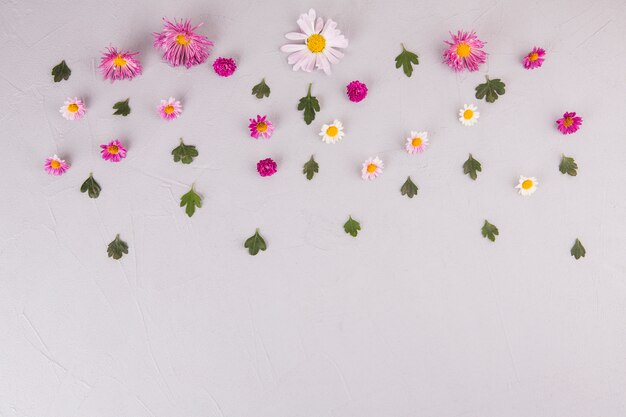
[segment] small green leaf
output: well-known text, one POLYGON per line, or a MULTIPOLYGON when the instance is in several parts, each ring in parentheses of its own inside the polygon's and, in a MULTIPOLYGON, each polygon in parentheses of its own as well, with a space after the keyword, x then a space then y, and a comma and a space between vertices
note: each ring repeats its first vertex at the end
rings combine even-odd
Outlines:
POLYGON ((413 198, 418 192, 418 188, 416 184, 414 184, 409 176, 405 182, 402 186, 400 191, 402 195, 407 195, 408 198, 413 198))
POLYGON ((361 227, 359 222, 355 220, 354 220, 350 215, 348 220, 344 225, 344 231, 354 237, 356 237, 358 233, 359 230, 361 230, 361 227))
POLYGON ((496 237, 499 233, 498 228, 494 225, 485 220, 484 224, 481 230, 482 236, 492 241, 492 242, 495 241, 496 237))
POLYGON ((246 240, 244 244, 244 248, 247 248, 251 256, 257 255, 259 251, 266 251, 267 247, 266 243, 263 238, 259 233, 259 229, 257 227, 255 234, 246 240))
POLYGON ((469 158, 465 162, 463 165, 463 173, 469 175, 472 180, 477 180, 477 172, 482 172, 481 163, 477 160, 473 158, 472 154, 469 154, 469 158))
POLYGON ((395 58, 396 68, 402 67, 404 72, 407 77, 411 77, 413 70, 413 64, 417 65, 419 64, 418 55, 405 49, 404 45, 401 44, 403 51, 395 58))
POLYGON ((577 172, 578 166, 574 159, 575 158, 564 156, 566 155, 562 155, 562 159, 559 166, 559 171, 563 174, 567 174, 571 176, 576 176, 577 172))
POLYGON ((310 180, 314 177, 315 173, 318 173, 319 169, 319 164, 314 160, 314 156, 312 155, 309 161, 306 162, 303 167, 303 174, 305 174, 307 179, 310 180))
POLYGON ((310 83, 308 89, 307 96, 301 98, 298 105, 298 111, 304 111, 304 119, 306 124, 309 125, 315 118, 315 113, 320 111, 320 106, 318 101, 316 97, 311 95, 311 91, 312 83, 310 83))
POLYGON ((201 197, 195 192, 193 184, 190 191, 182 196, 181 197, 180 207, 186 206, 185 211, 190 218, 195 212, 196 207, 201 208, 201 197))
POLYGON ((51 74, 53 77, 54 82, 59 82, 62 80, 68 80, 71 74, 71 70, 63 59, 58 65, 54 66, 51 72, 51 74))
POLYGON ((258 99, 262 99, 264 97, 269 97, 270 95, 270 87, 266 84, 264 79, 262 79, 262 80, 259 84, 255 85, 252 89, 252 95, 255 95, 258 99))
POLYGON ((129 106, 129 97, 128 99, 118 102, 113 105, 113 109, 117 110, 112 114, 115 115, 119 115, 126 116, 130 114, 131 110, 129 106))
POLYGON ((171 153, 173 156, 174 162, 181 162, 184 164, 190 164, 193 160, 193 158, 197 157, 199 154, 195 146, 193 145, 185 145, 182 138, 180 138, 180 145, 172 150, 171 153))
POLYGON ((580 257, 585 257, 586 253, 586 251, 584 247, 578 238, 577 238, 575 242, 575 243, 571 249, 571 255, 574 256, 577 261, 580 257))
POLYGON ((478 99, 486 98, 484 99, 489 103, 494 103, 498 98, 500 96, 505 94, 505 84, 499 79, 495 79, 491 80, 487 75, 486 77, 486 82, 478 85, 475 89, 477 94, 474 96, 478 99))
POLYGON ((107 250, 108 256, 116 260, 120 259, 124 254, 128 254, 128 247, 127 243, 121 240, 118 233, 115 239, 108 245, 107 250))
POLYGON ((89 177, 82 184, 80 189, 81 193, 87 192, 90 198, 98 198, 101 190, 100 186, 93 177, 94 176, 90 173, 89 177))

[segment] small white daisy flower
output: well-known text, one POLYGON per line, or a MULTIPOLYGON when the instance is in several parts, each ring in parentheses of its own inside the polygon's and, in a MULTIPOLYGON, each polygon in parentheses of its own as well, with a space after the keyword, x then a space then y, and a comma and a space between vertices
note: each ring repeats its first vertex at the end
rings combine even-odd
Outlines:
POLYGON ((344 136, 343 127, 342 123, 338 120, 334 120, 332 124, 328 125, 324 124, 321 128, 321 130, 319 134, 324 142, 330 144, 334 144, 342 140, 343 136, 344 136))
POLYGON ((469 105, 465 104, 462 109, 459 110, 459 121, 465 126, 472 126, 477 123, 477 122, 481 114, 477 111, 478 109, 475 105, 471 104, 469 105))
POLYGON ((419 132, 411 131, 411 135, 406 139, 405 150, 410 154, 420 153, 424 152, 429 145, 428 132, 419 132))
POLYGON ((74 97, 76 98, 68 98, 60 108, 59 110, 61 114, 65 119, 70 120, 77 120, 84 116, 86 112, 86 108, 84 103, 80 98, 74 97))
POLYGON ((535 192, 539 183, 535 177, 527 177, 520 175, 518 185, 514 188, 518 189, 519 194, 523 196, 529 196, 535 192))

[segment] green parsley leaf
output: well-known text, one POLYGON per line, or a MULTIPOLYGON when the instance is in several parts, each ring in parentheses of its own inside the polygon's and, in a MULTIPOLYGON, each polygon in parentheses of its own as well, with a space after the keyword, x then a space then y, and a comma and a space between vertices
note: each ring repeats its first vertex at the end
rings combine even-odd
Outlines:
POLYGON ((307 179, 310 180, 314 177, 315 173, 318 173, 319 169, 319 164, 314 160, 314 156, 312 155, 309 161, 306 162, 303 167, 303 174, 305 174, 307 179))
POLYGON ((575 158, 564 156, 566 155, 562 155, 562 159, 559 166, 559 171, 563 174, 567 174, 571 176, 576 176, 577 172, 578 166, 574 159, 575 158))
POLYGON ((475 97, 478 99, 486 98, 484 99, 489 103, 494 103, 500 96, 505 94, 505 85, 500 79, 496 79, 490 80, 488 76, 486 76, 486 82, 478 85, 475 89, 476 93, 475 97))
POLYGON ((320 106, 318 101, 316 97, 311 95, 311 91, 312 83, 310 83, 308 89, 307 96, 301 98, 298 105, 298 110, 300 111, 304 110, 304 119, 306 124, 309 125, 315 118, 315 111, 320 112, 320 106))
POLYGON ((358 233, 359 230, 361 230, 361 227, 359 222, 355 220, 354 220, 350 215, 348 220, 344 225, 344 231, 354 237, 356 237, 358 233))
POLYGON ((116 260, 120 259, 124 254, 128 254, 128 247, 127 243, 121 240, 118 233, 115 239, 108 245, 107 250, 108 256, 116 260))
POLYGON ((403 51, 395 58, 396 68, 402 67, 404 72, 407 77, 411 77, 413 70, 412 64, 419 65, 418 55, 414 53, 409 51, 405 48, 403 44, 401 44, 403 51))
POLYGON ((264 97, 269 97, 270 95, 270 87, 266 84, 264 79, 262 79, 262 80, 259 84, 255 85, 252 89, 252 95, 256 95, 257 99, 261 99, 264 97))
POLYGON ((413 198, 418 193, 418 189, 417 185, 414 184, 409 176, 405 182, 402 186, 400 191, 402 195, 407 195, 408 198, 413 198))
POLYGON ((62 80, 68 80, 71 74, 71 70, 63 59, 58 65, 54 66, 51 72, 51 74, 53 77, 54 82, 59 82, 62 80))
POLYGON ((263 238, 259 233, 259 229, 257 227, 255 234, 249 238, 244 242, 244 248, 247 248, 251 256, 257 255, 259 251, 266 251, 267 247, 266 243, 263 238))
POLYGON ((472 154, 469 154, 469 158, 465 162, 463 165, 463 173, 469 175, 472 180, 477 180, 477 172, 482 172, 481 163, 477 160, 473 158, 472 154))
POLYGON ((90 198, 98 198, 101 190, 100 186, 93 177, 91 172, 89 176, 82 184, 80 189, 81 193, 87 192, 90 198))
POLYGON ((180 207, 186 206, 185 211, 190 218, 195 212, 196 207, 201 208, 201 197, 196 193, 194 189, 194 185, 192 185, 190 191, 182 196, 181 197, 180 207))
POLYGON ((481 230, 482 236, 494 242, 496 237, 499 233, 498 228, 494 225, 485 220, 484 224, 481 230))
POLYGON ((113 109, 117 110, 112 114, 115 115, 119 115, 126 116, 130 114, 131 110, 129 106, 129 99, 126 99, 126 100, 118 102, 113 105, 113 109))
POLYGON ((173 156, 174 162, 181 162, 184 164, 190 164, 193 160, 193 158, 197 157, 199 154, 195 146, 193 145, 185 145, 182 138, 180 138, 180 145, 172 150, 171 153, 173 156))
POLYGON ((586 253, 586 251, 584 247, 578 238, 577 238, 575 242, 575 243, 571 249, 571 255, 575 257, 576 261, 577 260, 582 257, 585 257, 586 253))

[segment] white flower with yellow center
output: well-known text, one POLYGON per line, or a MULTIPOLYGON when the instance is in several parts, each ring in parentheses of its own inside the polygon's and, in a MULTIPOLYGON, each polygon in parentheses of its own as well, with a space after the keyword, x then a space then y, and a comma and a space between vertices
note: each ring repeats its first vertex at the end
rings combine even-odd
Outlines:
POLYGON ((420 153, 424 152, 429 145, 428 132, 419 132, 411 131, 411 136, 406 139, 405 150, 410 154, 420 153))
POLYGON ((383 172, 384 166, 383 162, 378 156, 373 158, 369 158, 363 162, 362 167, 361 173, 364 180, 372 180, 379 176, 383 172))
POLYGON ((308 13, 301 14, 297 22, 302 32, 290 32, 285 35, 286 39, 297 41, 304 41, 304 43, 282 45, 281 51, 289 53, 288 63, 293 66, 293 71, 302 70, 306 72, 311 72, 314 68, 321 69, 327 74, 331 74, 331 63, 335 64, 345 55, 336 48, 347 48, 348 44, 348 40, 336 29, 337 23, 328 18, 325 24, 321 17, 316 17, 316 13, 314 9, 310 9, 308 13))
POLYGON ((462 109, 459 110, 459 121, 465 126, 473 126, 477 122, 480 115, 476 106, 472 104, 469 105, 465 104, 462 109))
POLYGON ((84 102, 80 99, 76 97, 72 98, 68 98, 60 108, 59 110, 61 114, 65 119, 70 120, 77 120, 84 116, 86 109, 84 102))
POLYGON ((344 137, 343 127, 342 123, 338 120, 334 120, 332 124, 328 125, 325 124, 323 125, 319 134, 324 142, 330 144, 334 144, 340 141, 344 137))
POLYGON ((520 175, 518 185, 514 188, 518 189, 519 194, 525 196, 529 196, 535 192, 539 183, 535 177, 527 177, 520 175))

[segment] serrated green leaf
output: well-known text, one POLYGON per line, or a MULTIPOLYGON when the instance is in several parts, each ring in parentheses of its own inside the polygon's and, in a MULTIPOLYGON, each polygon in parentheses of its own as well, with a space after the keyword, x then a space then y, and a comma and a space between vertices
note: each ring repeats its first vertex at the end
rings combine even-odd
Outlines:
POLYGON ((318 101, 316 97, 311 95, 311 91, 312 83, 310 83, 308 89, 307 96, 301 98, 298 105, 298 111, 304 111, 304 119, 306 124, 309 125, 315 118, 315 113, 320 111, 320 106, 318 101))
POLYGON ((494 225, 485 220, 484 224, 481 230, 482 236, 494 242, 496 238, 496 236, 500 234, 499 233, 498 228, 494 225))
POLYGON ((314 156, 312 155, 309 161, 306 162, 303 167, 303 174, 305 174, 307 179, 310 180, 314 177, 315 173, 318 173, 319 169, 319 164, 314 160, 314 156))
POLYGON ((403 44, 401 44, 403 51, 395 58, 396 68, 402 67, 404 73, 407 77, 411 77, 413 70, 413 64, 417 65, 419 64, 418 55, 406 49, 403 44))
POLYGON ((201 208, 201 197, 195 192, 193 184, 190 191, 182 196, 181 197, 180 207, 186 206, 185 210, 186 214, 190 217, 195 213, 196 207, 201 208))
POLYGON ((578 238, 577 238, 570 252, 572 256, 574 256, 577 261, 580 257, 585 257, 586 253, 586 251, 584 247, 578 238))
POLYGON ((130 114, 131 110, 129 106, 129 98, 125 100, 118 102, 113 105, 113 109, 117 110, 113 113, 113 115, 117 115, 126 116, 130 114))
POLYGON ((262 79, 262 80, 259 84, 255 85, 252 89, 252 95, 255 95, 258 99, 262 99, 264 97, 269 97, 271 92, 270 87, 266 84, 264 79, 262 79))
POLYGON ((500 96, 505 94, 505 84, 499 79, 494 79, 492 80, 486 77, 486 82, 478 85, 475 89, 476 93, 475 97, 478 99, 486 98, 484 99, 489 103, 494 103, 500 96))
POLYGON ((71 70, 63 59, 58 65, 54 66, 51 72, 51 74, 53 77, 54 82, 59 82, 62 80, 68 80, 71 74, 71 70))
POLYGON ((418 188, 416 184, 414 184, 409 176, 402 186, 400 191, 402 195, 407 195, 408 198, 413 198, 418 192, 418 188))
POLYGON ((472 180, 477 180, 477 172, 482 172, 482 168, 481 163, 477 160, 473 158, 472 154, 469 154, 469 158, 465 162, 463 165, 463 173, 469 175, 472 180))
POLYGON ((198 151, 194 145, 185 145, 182 138, 180 138, 180 144, 170 152, 172 153, 174 162, 181 162, 184 164, 189 164, 194 161, 192 160, 199 155, 198 151))
POLYGON ((359 230, 361 230, 361 227, 359 222, 355 220, 354 220, 350 215, 348 220, 344 225, 344 231, 354 237, 356 237, 358 233, 359 230))
POLYGON ((94 176, 90 173, 89 177, 85 180, 81 186, 80 191, 83 193, 87 192, 90 198, 98 198, 101 190, 100 186, 93 177, 94 176))
POLYGON ((576 176, 577 172, 578 166, 574 159, 575 158, 564 156, 566 155, 562 155, 562 159, 559 166, 559 171, 563 174, 567 174, 571 176, 576 176))
POLYGON ((257 228, 254 235, 247 239, 244 243, 244 248, 248 249, 250 255, 254 256, 258 254, 259 251, 266 251, 267 247, 266 243, 263 238, 260 234, 258 228, 257 228))
POLYGON ((121 240, 118 233, 115 239, 108 245, 107 250, 108 257, 110 257, 116 260, 120 259, 124 254, 128 254, 128 247, 127 243, 121 240))

